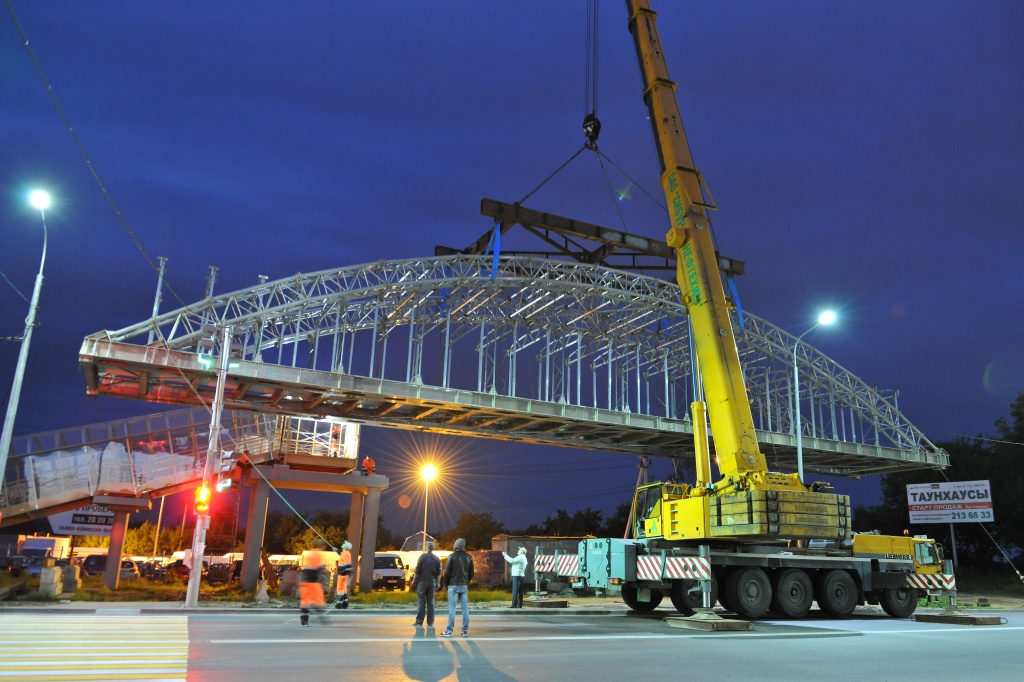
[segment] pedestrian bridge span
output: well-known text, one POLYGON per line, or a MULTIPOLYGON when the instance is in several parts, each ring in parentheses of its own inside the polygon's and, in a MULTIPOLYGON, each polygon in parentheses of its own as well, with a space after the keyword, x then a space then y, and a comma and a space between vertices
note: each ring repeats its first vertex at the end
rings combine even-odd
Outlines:
MULTIPOLYGON (((692 460, 693 442, 689 405, 700 390, 694 376, 687 314, 674 283, 596 265, 530 257, 456 256, 387 261, 303 274, 214 297, 116 331, 102 331, 85 338, 79 355, 90 393, 182 405, 210 405, 216 386, 216 373, 206 349, 229 343, 233 357, 223 403, 230 410, 343 419, 380 426, 692 460)), ((809 472, 850 477, 908 469, 948 466, 948 458, 899 412, 890 393, 871 387, 805 342, 798 345, 799 392, 793 387, 794 336, 749 313, 733 322, 762 450, 775 470, 796 470, 796 428, 802 431, 805 469, 809 472), (801 401, 799 426, 794 419, 796 395, 801 401)))

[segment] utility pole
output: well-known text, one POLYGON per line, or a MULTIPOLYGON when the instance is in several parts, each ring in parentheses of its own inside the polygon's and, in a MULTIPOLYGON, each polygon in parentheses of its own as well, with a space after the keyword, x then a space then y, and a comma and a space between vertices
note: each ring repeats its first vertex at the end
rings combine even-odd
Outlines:
POLYGON ((185 608, 193 608, 197 606, 200 581, 202 576, 202 562, 205 551, 206 533, 210 524, 209 505, 209 490, 208 483, 211 461, 217 457, 219 470, 220 449, 219 443, 225 386, 230 358, 231 326, 225 326, 222 331, 217 382, 214 401, 211 410, 211 417, 207 456, 204 466, 202 485, 197 491, 195 510, 197 514, 197 519, 192 548, 192 566, 190 570, 185 602, 185 608))
MULTIPOLYGON (((155 319, 159 313, 160 304, 162 301, 161 294, 164 277, 167 258, 162 256, 158 256, 159 266, 158 279, 151 318, 155 319)), ((157 555, 159 538, 164 507, 165 496, 160 497, 160 505, 154 538, 153 555, 154 559, 157 555)), ((153 344, 155 335, 155 329, 151 329, 148 338, 147 345, 153 344)))

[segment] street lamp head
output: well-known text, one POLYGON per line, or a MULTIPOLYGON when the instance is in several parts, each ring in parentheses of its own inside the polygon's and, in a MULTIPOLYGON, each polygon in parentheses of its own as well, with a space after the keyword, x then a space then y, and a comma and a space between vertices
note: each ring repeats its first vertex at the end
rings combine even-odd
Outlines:
POLYGON ((424 481, 429 482, 435 479, 437 475, 437 467, 431 464, 429 464, 422 467, 421 472, 421 477, 424 481))
POLYGON ((830 310, 826 310, 821 313, 818 318, 818 323, 822 325, 829 325, 833 324, 837 320, 837 316, 835 312, 830 310))
POLYGON ((29 195, 29 201, 33 206, 39 210, 45 210, 51 206, 51 196, 46 191, 40 190, 33 190, 29 195))

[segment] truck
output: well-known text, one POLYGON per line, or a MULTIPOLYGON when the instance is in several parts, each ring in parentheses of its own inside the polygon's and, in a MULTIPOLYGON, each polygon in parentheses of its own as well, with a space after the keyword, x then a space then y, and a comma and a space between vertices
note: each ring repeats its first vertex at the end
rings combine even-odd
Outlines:
POLYGON ((52 557, 56 559, 71 559, 71 538, 60 536, 29 536, 24 539, 20 552, 24 556, 30 559, 40 557, 52 557))
POLYGON ((652 611, 667 594, 675 608, 686 616, 717 601, 728 609, 753 620, 771 611, 794 618, 804 617, 816 599, 820 608, 835 617, 848 616, 859 603, 879 604, 894 617, 908 617, 917 607, 919 591, 954 594, 955 580, 934 539, 852 532, 850 499, 824 481, 804 482, 801 471, 789 473, 770 472, 759 446, 729 311, 735 303, 726 297, 708 211, 717 209, 693 161, 657 28, 648 0, 626 0, 631 31, 643 81, 643 95, 653 130, 670 221, 666 242, 676 253, 676 278, 689 318, 701 393, 690 406, 694 433, 695 479, 694 483, 655 483, 637 487, 626 538, 581 540, 576 557, 535 557, 535 571, 551 570, 570 579, 574 587, 590 587, 617 594, 635 611, 652 611), (718 476, 713 479, 710 441, 713 437, 718 476))

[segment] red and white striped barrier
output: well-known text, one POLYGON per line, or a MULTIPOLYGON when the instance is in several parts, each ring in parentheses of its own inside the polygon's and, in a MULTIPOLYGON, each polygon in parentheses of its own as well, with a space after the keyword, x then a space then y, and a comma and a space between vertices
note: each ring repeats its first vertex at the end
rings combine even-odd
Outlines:
POLYGON ((578 577, 578 556, 570 554, 558 555, 557 568, 554 555, 536 555, 534 558, 534 570, 541 573, 548 572, 552 572, 559 576, 572 577, 578 577))
POLYGON ((955 590, 955 575, 909 573, 907 576, 907 582, 908 586, 918 589, 939 589, 951 591, 955 590))
POLYGON ((637 579, 644 580, 681 579, 698 580, 708 580, 712 579, 710 563, 709 559, 698 557, 680 557, 666 556, 663 568, 661 555, 645 555, 637 557, 637 579))

